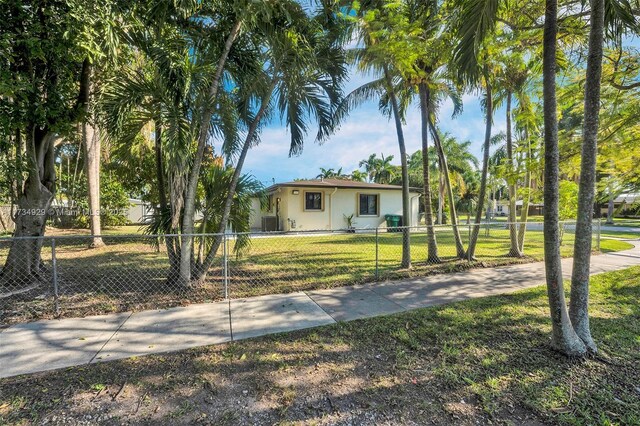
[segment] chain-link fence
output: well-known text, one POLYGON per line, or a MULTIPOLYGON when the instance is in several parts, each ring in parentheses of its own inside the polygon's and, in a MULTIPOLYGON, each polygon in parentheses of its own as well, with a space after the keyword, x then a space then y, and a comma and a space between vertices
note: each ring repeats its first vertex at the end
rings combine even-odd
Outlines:
MULTIPOLYGON (((153 235, 89 236, 50 236, 38 238, 0 238, 0 326, 58 316, 69 317, 170 307, 202 302, 334 287, 466 269, 480 262, 485 266, 540 260, 544 257, 542 223, 528 223, 521 258, 511 255, 510 223, 484 223, 479 226, 474 259, 469 260, 466 250, 476 225, 461 223, 455 229, 450 225, 437 225, 430 229, 426 227, 408 227, 286 233, 213 234, 157 236, 153 235), (185 282, 180 275, 180 250, 185 238, 189 241, 191 257, 191 280, 185 282), (411 267, 403 263, 403 246, 406 241, 410 251, 411 267), (437 245, 437 257, 428 248, 431 237, 437 245)), ((561 250, 563 257, 572 255, 575 223, 562 223, 563 235, 561 250)), ((600 249, 600 223, 594 223, 594 250, 600 249)))

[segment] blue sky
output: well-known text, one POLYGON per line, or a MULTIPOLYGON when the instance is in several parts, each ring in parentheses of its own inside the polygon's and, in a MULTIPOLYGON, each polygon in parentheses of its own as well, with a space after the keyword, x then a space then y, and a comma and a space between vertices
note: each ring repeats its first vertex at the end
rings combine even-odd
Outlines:
MULTIPOLYGON (((379 113, 376 102, 369 102, 353 112, 343 124, 340 130, 321 146, 314 142, 315 129, 311 129, 305 144, 303 153, 296 157, 288 158, 289 136, 285 128, 279 121, 275 120, 263 130, 260 144, 249 152, 245 165, 245 172, 253 175, 264 183, 289 181, 298 178, 314 178, 319 172, 320 167, 337 169, 341 167, 346 174, 358 168, 359 161, 366 158, 372 153, 390 155, 394 155, 394 163, 399 165, 399 153, 394 124, 379 113)), ((461 141, 470 140, 472 153, 480 159, 485 125, 478 94, 466 94, 463 98, 464 109, 462 114, 455 119, 451 119, 452 103, 444 104, 439 117, 439 128, 445 132, 449 132, 461 141)), ((420 123, 417 105, 413 105, 408 113, 404 131, 408 154, 420 149, 420 123)), ((506 130, 504 106, 494 112, 493 135, 506 130)), ((347 93, 370 79, 353 70, 345 91, 347 93)), ((625 37, 624 44, 631 47, 640 48, 640 37, 625 37)))
MULTIPOLYGON (((263 130, 260 145, 250 150, 244 168, 245 172, 253 175, 264 183, 289 181, 298 178, 314 178, 319 172, 320 167, 337 169, 341 167, 346 174, 358 168, 359 161, 366 158, 372 153, 394 155, 394 163, 399 165, 399 153, 394 124, 378 112, 377 102, 369 102, 354 111, 341 127, 325 144, 319 145, 314 142, 315 129, 311 130, 305 144, 303 153, 296 157, 288 158, 289 136, 284 126, 277 119, 263 130)), ((463 99, 465 111, 455 119, 451 119, 452 103, 444 104, 441 110, 439 127, 444 131, 452 134, 460 140, 471 140, 473 154, 480 158, 485 125, 479 101, 479 96, 475 94, 466 94, 463 99)), ((417 103, 408 112, 404 130, 408 154, 420 149, 420 123, 417 103)), ((347 92, 367 81, 368 77, 353 71, 345 91, 347 92)), ((494 134, 505 130, 504 112, 498 109, 494 117, 494 134)))

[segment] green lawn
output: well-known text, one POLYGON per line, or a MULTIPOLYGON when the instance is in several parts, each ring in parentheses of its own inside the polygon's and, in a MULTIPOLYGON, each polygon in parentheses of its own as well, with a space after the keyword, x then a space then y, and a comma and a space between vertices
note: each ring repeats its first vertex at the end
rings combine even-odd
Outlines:
MULTIPOLYGON (((528 222, 543 222, 544 218, 544 216, 540 215, 531 215, 529 216, 528 217, 528 222)), ((508 216, 495 216, 492 220, 492 221, 497 222, 507 222, 508 220, 508 216)), ((519 222, 520 217, 518 214, 517 219, 519 222)))
POLYGON ((583 361, 569 360, 549 349, 550 324, 546 292, 543 286, 507 295, 490 297, 392 315, 169 354, 130 359, 0 380, 0 424, 35 425, 47 420, 64 418, 67 424, 86 423, 127 424, 336 424, 483 424, 640 425, 640 266, 592 278, 590 311, 592 330, 601 352, 597 358, 583 361))
MULTIPOLYGON (((614 224, 612 225, 606 225, 609 226, 630 227, 635 227, 640 226, 640 218, 614 218, 614 224)), ((602 224, 604 225, 606 219, 602 219, 602 224)))
MULTIPOLYGON (((230 262, 230 291, 233 296, 242 297, 265 293, 265 288, 277 293, 315 288, 324 288, 371 281, 375 279, 376 267, 375 234, 336 234, 300 237, 253 238, 250 249, 240 259, 230 262)), ((440 229, 436 234, 440 257, 443 262, 439 264, 426 264, 427 250, 425 233, 411 233, 411 251, 413 266, 411 270, 400 269, 402 236, 397 233, 380 232, 378 248, 378 276, 379 280, 404 278, 465 269, 476 266, 491 266, 543 260, 543 235, 541 231, 529 231, 525 240, 525 258, 517 259, 506 256, 510 247, 509 232, 503 227, 493 227, 488 232, 484 227, 480 232, 476 253, 477 262, 457 261, 453 234, 450 229, 440 229)), ((629 249, 631 245, 625 242, 602 239, 601 251, 605 252, 629 249)), ((566 231, 561 248, 561 256, 570 257, 573 252, 573 234, 566 231)), ((466 229, 462 228, 461 235, 466 248, 469 235, 466 229)))
MULTIPOLYGON (((376 272, 378 280, 398 279, 483 267, 543 260, 542 231, 528 231, 525 245, 525 259, 506 258, 509 247, 508 231, 500 226, 480 231, 475 263, 456 259, 453 235, 450 229, 440 228, 437 234, 441 264, 426 264, 426 234, 412 232, 411 239, 413 268, 409 270, 400 268, 402 237, 400 233, 379 232, 376 270, 376 233, 295 235, 253 238, 249 249, 239 257, 232 256, 228 266, 228 294, 234 298, 343 286, 376 281, 376 272)), ((106 247, 88 250, 89 236, 60 238, 56 244, 60 315, 64 317, 83 316, 114 312, 160 308, 222 299, 224 295, 223 263, 219 257, 202 283, 192 289, 166 283, 168 260, 162 244, 157 248, 151 245, 152 238, 140 236, 125 239, 114 236, 105 236, 106 247)), ((55 317, 50 276, 35 292, 0 300, 0 325, 55 317)), ((601 247, 603 252, 623 250, 633 247, 624 241, 602 240, 601 247)), ((567 232, 564 237, 561 252, 563 256, 572 256, 573 235, 567 232)), ((47 270, 51 270, 51 243, 45 242, 42 254, 47 270)), ((0 264, 8 251, 8 242, 0 242, 0 264)), ((468 231, 461 227, 464 244, 468 242, 468 231)), ((229 250, 234 250, 231 240, 229 250)))
POLYGON ((633 239, 637 240, 640 239, 640 232, 634 232, 614 231, 610 231, 606 230, 608 231, 602 231, 601 233, 601 237, 604 238, 611 237, 616 238, 629 239, 633 239))

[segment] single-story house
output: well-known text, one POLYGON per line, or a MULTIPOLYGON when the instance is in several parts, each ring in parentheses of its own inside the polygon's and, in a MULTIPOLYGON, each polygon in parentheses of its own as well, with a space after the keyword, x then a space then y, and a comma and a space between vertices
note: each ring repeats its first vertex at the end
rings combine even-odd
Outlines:
MULTIPOLYGON (((489 215, 492 217, 500 216, 505 217, 509 215, 509 200, 505 199, 498 200, 491 200, 489 204, 489 215)), ((543 215, 543 204, 530 202, 528 208, 528 215, 543 215)), ((516 200, 516 215, 518 218, 521 214, 523 204, 523 200, 516 200)))
MULTIPOLYGON (((619 195, 613 200, 614 208, 614 216, 632 216, 637 215, 640 210, 640 193, 624 193, 619 195)), ((608 202, 601 203, 601 216, 606 217, 608 210, 608 202)))
MULTIPOLYGON (((268 196, 268 206, 262 210, 258 197, 253 200, 253 210, 251 220, 251 228, 255 230, 272 231, 335 230, 347 228, 346 216, 353 215, 353 227, 358 228, 386 227, 385 214, 402 215, 402 186, 337 179, 319 179, 317 180, 301 180, 275 184, 266 189, 268 196)), ((418 226, 419 199, 420 191, 410 189, 410 219, 402 221, 404 225, 418 226)))

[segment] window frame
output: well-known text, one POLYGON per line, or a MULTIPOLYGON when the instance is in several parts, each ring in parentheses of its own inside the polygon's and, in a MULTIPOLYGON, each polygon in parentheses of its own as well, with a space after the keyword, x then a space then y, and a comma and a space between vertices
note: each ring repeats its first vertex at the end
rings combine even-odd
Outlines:
POLYGON ((303 209, 304 212, 323 212, 325 208, 325 196, 324 191, 312 190, 304 190, 302 199, 303 209), (320 194, 320 208, 318 209, 308 209, 307 206, 307 194, 320 194))
POLYGON ((380 193, 375 193, 364 192, 356 194, 357 214, 358 217, 380 217, 380 211, 381 205, 380 199, 381 201, 380 193), (376 214, 361 214, 361 196, 376 196, 376 214))

